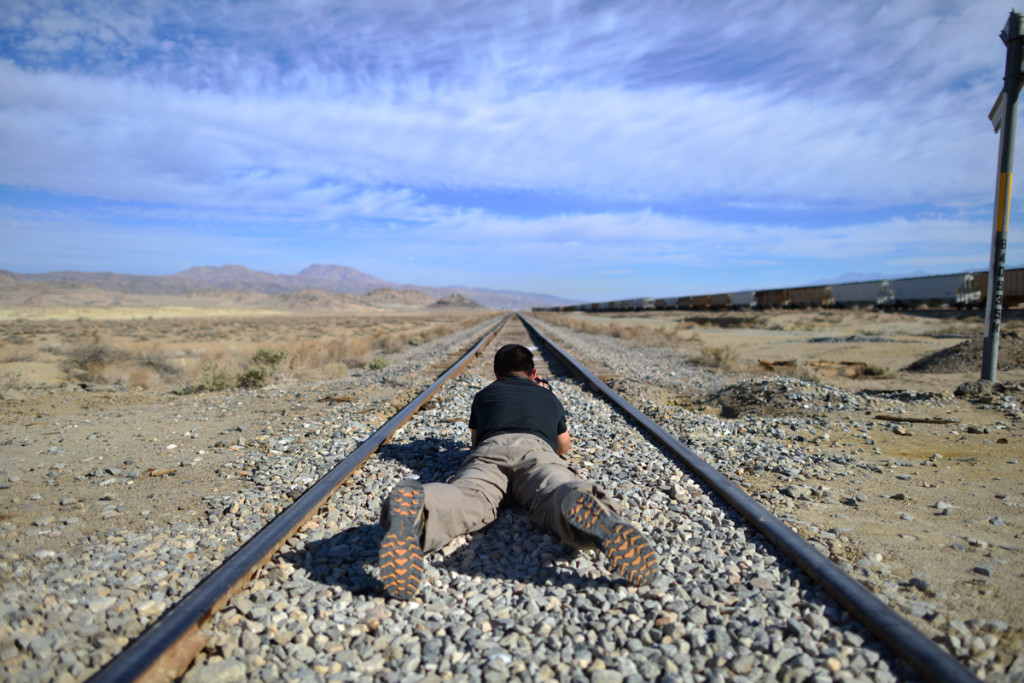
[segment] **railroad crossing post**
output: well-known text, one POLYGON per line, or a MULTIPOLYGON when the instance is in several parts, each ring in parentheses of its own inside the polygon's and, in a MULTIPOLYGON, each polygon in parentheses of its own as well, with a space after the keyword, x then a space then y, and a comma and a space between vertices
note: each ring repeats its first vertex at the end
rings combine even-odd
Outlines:
POLYGON ((1007 48, 1004 87, 989 115, 996 132, 1000 132, 1000 146, 994 214, 992 244, 986 303, 986 328, 984 340, 981 379, 995 381, 1004 290, 1005 260, 1013 167, 1018 95, 1021 87, 1022 55, 1022 41, 1024 37, 1024 16, 1012 10, 1000 36, 1007 48))

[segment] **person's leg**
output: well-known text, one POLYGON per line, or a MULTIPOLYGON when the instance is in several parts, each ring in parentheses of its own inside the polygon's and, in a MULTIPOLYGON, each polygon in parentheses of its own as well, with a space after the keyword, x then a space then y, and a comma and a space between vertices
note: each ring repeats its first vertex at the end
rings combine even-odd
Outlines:
POLYGON ((379 558, 380 576, 386 595, 400 599, 409 599, 419 591, 424 572, 423 554, 441 548, 454 538, 478 529, 493 521, 509 481, 502 467, 507 450, 489 441, 471 455, 450 482, 421 484, 418 480, 403 480, 392 491, 382 509, 380 522, 385 531, 381 541, 379 558))
POLYGON ((586 490, 603 502, 616 514, 620 507, 595 484, 580 478, 568 468, 565 460, 555 454, 548 443, 531 435, 520 435, 510 446, 514 459, 510 488, 515 499, 527 512, 532 523, 558 536, 561 541, 575 548, 594 548, 599 546, 590 536, 582 534, 565 520, 561 507, 562 500, 573 490, 586 490))
POLYGON ((454 539, 482 528, 494 521, 499 506, 506 490, 508 479, 502 470, 492 462, 474 457, 472 462, 468 463, 447 483, 431 483, 425 485, 426 503, 426 518, 423 537, 424 551, 430 552, 441 548, 454 539))
POLYGON ((634 585, 646 585, 657 572, 657 559, 650 545, 640 532, 620 516, 620 508, 599 486, 576 476, 545 442, 541 441, 543 448, 533 447, 525 440, 517 444, 521 457, 513 471, 511 482, 512 491, 518 501, 526 508, 533 523, 556 534, 564 543, 576 548, 599 548, 608 558, 614 571, 634 585))

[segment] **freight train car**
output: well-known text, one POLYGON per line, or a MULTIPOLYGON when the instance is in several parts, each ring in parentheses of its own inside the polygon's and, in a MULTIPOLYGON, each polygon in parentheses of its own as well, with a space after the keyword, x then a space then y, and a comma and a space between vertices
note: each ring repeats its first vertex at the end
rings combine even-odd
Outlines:
POLYGON ((749 290, 747 291, 733 292, 729 294, 731 306, 734 308, 742 309, 756 307, 756 295, 754 291, 749 290))
POLYGON ((709 308, 710 306, 711 299, 709 295, 699 295, 690 297, 690 302, 689 309, 705 310, 709 308))
POLYGON ((1004 281, 1004 307, 1015 307, 1024 304, 1024 268, 1005 270, 1004 281))
POLYGON ((879 280, 830 285, 834 301, 837 307, 877 306, 879 296, 883 288, 884 281, 879 280))
POLYGON ((892 305, 902 308, 936 307, 957 305, 958 292, 964 292, 969 286, 973 286, 974 278, 967 274, 928 276, 888 280, 893 294, 892 305))
POLYGON ((757 307, 762 309, 773 308, 783 308, 789 305, 789 289, 774 289, 770 290, 756 290, 757 307))
POLYGON ((800 308, 813 307, 831 307, 835 302, 830 286, 810 286, 792 288, 788 289, 788 301, 787 306, 800 308))
POLYGON ((729 294, 716 294, 712 295, 708 295, 708 308, 715 309, 726 309, 731 307, 731 300, 729 294))
POLYGON ((677 308, 677 299, 674 297, 665 297, 665 298, 654 299, 654 308, 657 310, 671 310, 677 308))
POLYGON ((676 297, 676 309, 684 310, 693 308, 693 297, 687 296, 682 297, 676 297))
MULTIPOLYGON (((1024 268, 1017 268, 1004 271, 1004 285, 1003 308, 1012 308, 1024 304, 1024 268)), ((975 286, 980 291, 980 304, 985 305, 988 293, 988 270, 972 273, 975 286)))

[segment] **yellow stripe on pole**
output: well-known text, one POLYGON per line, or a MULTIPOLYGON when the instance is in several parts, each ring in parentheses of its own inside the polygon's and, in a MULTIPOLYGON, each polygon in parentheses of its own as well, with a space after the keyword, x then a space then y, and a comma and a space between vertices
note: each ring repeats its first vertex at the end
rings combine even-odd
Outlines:
POLYGON ((1012 172, 1007 174, 1006 189, 1006 195, 1005 202, 1006 208, 1005 212, 1006 220, 1008 220, 1010 211, 1010 207, 1012 191, 1012 172))
POLYGON ((999 201, 999 211, 996 232, 1001 233, 1004 226, 1004 222, 1008 216, 1010 208, 1010 197, 1012 189, 1012 173, 1008 174, 1004 172, 1000 176, 999 201))

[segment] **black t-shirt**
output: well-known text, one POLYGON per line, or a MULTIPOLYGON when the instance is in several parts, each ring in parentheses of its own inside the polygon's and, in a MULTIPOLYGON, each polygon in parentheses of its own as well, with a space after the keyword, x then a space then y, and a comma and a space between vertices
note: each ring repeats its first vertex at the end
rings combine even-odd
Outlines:
POLYGON ((526 433, 535 435, 547 441, 557 454, 557 436, 567 431, 564 407, 553 392, 538 385, 526 377, 514 375, 500 378, 477 393, 472 404, 469 427, 476 430, 478 443, 492 436, 508 433, 526 433))

